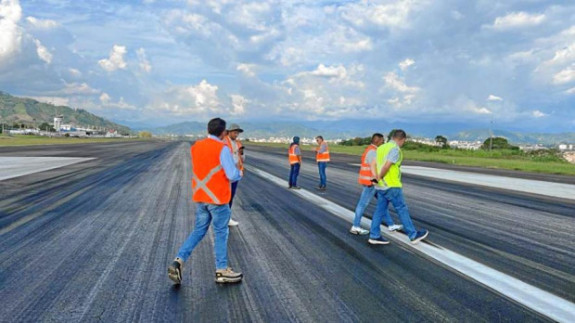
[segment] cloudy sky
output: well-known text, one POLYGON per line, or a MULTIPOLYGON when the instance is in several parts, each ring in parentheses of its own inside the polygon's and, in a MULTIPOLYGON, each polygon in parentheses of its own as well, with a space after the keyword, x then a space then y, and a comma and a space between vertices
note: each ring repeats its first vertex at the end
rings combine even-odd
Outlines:
POLYGON ((0 90, 13 94, 84 109, 112 119, 160 125, 189 120, 204 121, 216 115, 235 120, 304 120, 379 119, 421 122, 460 122, 481 125, 493 123, 527 131, 575 131, 575 3, 570 1, 534 0, 476 0, 333 1, 147 0, 116 1, 38 0, 0 0, 0 90))

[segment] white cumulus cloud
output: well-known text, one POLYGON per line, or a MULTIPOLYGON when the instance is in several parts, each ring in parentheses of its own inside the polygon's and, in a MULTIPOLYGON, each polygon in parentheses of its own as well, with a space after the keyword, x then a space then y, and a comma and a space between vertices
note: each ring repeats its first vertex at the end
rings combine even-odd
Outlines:
POLYGON ((26 21, 32 26, 36 28, 43 29, 49 29, 58 27, 59 25, 56 21, 47 19, 40 19, 30 16, 26 18, 26 21))
POLYGON ((222 113, 221 106, 217 93, 219 86, 210 84, 206 80, 202 80, 200 83, 194 86, 177 86, 169 89, 164 93, 160 99, 161 103, 154 105, 175 115, 204 115, 215 113, 222 113))
POLYGON ((505 16, 497 17, 491 27, 497 30, 505 30, 517 28, 529 27, 538 25, 542 23, 546 18, 544 14, 530 14, 522 11, 520 12, 516 12, 510 13, 505 16))
POLYGON ((403 61, 399 63, 399 65, 400 69, 404 71, 408 69, 411 65, 415 64, 415 61, 413 59, 409 58, 408 58, 403 61))
POLYGON ((532 113, 533 117, 538 118, 544 117, 549 115, 545 113, 544 113, 539 110, 534 110, 532 113))
POLYGON ((233 94, 232 93, 231 98, 233 108, 231 112, 232 115, 240 115, 245 113, 245 105, 250 101, 241 95, 233 94))
POLYGON ((22 29, 17 25, 22 16, 22 11, 18 1, 16 0, 1 0, 0 3, 0 65, 14 54, 20 51, 21 42, 22 42, 23 33, 22 29))
POLYGON ((145 72, 148 73, 151 71, 152 67, 146 56, 146 54, 144 48, 140 48, 136 51, 137 55, 140 69, 145 72))
POLYGON ((111 98, 107 93, 103 92, 100 96, 99 98, 100 100, 103 104, 108 104, 106 103, 110 102, 111 98))
POLYGON ((240 71, 241 72, 245 75, 249 77, 253 77, 256 75, 254 70, 256 66, 255 64, 249 64, 241 63, 237 65, 236 70, 240 71))
POLYGON ((553 80, 554 84, 562 84, 571 82, 575 80, 575 67, 571 65, 571 67, 566 68, 554 75, 553 80))
POLYGON ((124 59, 124 55, 127 53, 126 46, 114 45, 110 53, 110 57, 107 59, 102 59, 97 62, 104 70, 110 72, 114 71, 118 69, 125 69, 127 65, 124 59))
POLYGON ((52 60, 52 54, 48 51, 46 47, 42 45, 40 41, 36 39, 37 40, 34 40, 37 50, 37 54, 39 58, 48 64, 50 64, 52 60))
POLYGON ((316 70, 310 72, 310 74, 315 76, 326 77, 345 78, 347 74, 346 68, 345 67, 341 65, 335 66, 326 66, 320 63, 316 69, 316 70))
POLYGON ((489 101, 503 101, 503 99, 501 97, 493 95, 494 94, 490 94, 487 99, 489 101))

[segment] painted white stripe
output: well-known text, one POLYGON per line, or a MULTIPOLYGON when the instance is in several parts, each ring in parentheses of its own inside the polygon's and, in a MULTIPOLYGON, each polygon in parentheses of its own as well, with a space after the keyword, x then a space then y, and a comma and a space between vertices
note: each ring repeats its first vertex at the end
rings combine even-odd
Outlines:
MULTIPOLYGON (((575 322, 575 304, 548 292, 523 282, 513 277, 503 273, 442 247, 423 243, 412 245, 404 234, 396 233, 390 233, 383 227, 382 234, 391 240, 408 248, 414 249, 421 253, 462 274, 543 315, 559 322, 575 322)), ((291 192, 321 207, 331 213, 352 223, 354 216, 354 212, 304 189, 299 190, 291 190, 291 192)), ((277 177, 254 167, 250 167, 250 171, 264 178, 269 181, 287 189, 288 183, 277 177)), ((371 220, 363 218, 361 223, 368 229, 371 225, 371 220)))
POLYGON ((94 159, 96 158, 83 158, 61 157, 0 157, 0 180, 3 180, 26 175, 62 167, 85 161, 94 159))
MULTIPOLYGON (((545 181, 524 179, 493 175, 450 170, 427 167, 415 166, 405 166, 401 166, 402 174, 408 174, 434 178, 468 184, 472 184, 490 187, 548 196, 569 199, 575 199, 575 185, 549 182, 545 181)), ((349 164, 353 166, 360 166, 360 164, 349 164)))

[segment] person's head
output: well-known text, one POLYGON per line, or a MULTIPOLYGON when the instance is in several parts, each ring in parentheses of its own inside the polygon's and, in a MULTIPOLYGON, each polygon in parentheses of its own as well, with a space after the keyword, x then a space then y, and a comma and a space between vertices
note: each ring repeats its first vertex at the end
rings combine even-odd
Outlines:
POLYGON ((221 139, 223 139, 226 134, 226 121, 220 118, 214 118, 214 119, 209 120, 207 129, 209 134, 217 137, 221 139))
POLYGON ((300 140, 300 137, 296 136, 294 136, 293 139, 293 143, 298 144, 299 144, 300 140))
POLYGON ((322 136, 318 136, 315 138, 317 143, 318 143, 319 146, 324 140, 322 136))
POLYGON ((227 130, 228 134, 228 135, 232 140, 236 140, 239 135, 239 134, 243 132, 243 129, 237 124, 231 124, 230 128, 227 130))
POLYGON ((381 145, 384 143, 384 138, 383 134, 379 133, 375 133, 372 135, 371 142, 372 144, 379 147, 381 145))
POLYGON ((393 140, 396 142, 399 147, 403 146, 407 138, 406 132, 404 130, 398 129, 393 132, 392 139, 393 140))

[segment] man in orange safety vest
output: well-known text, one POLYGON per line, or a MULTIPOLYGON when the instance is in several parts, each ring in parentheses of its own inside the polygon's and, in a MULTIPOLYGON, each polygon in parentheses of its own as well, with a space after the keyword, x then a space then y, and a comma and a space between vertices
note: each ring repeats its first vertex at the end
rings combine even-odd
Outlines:
POLYGON ((229 231, 228 224, 231 214, 229 203, 231 199, 231 184, 241 179, 243 172, 235 166, 232 155, 223 140, 225 135, 226 123, 223 119, 216 118, 209 121, 207 129, 209 134, 207 138, 197 141, 191 148, 193 201, 196 207, 195 229, 179 249, 177 256, 168 268, 168 277, 177 284, 181 284, 183 266, 185 262, 206 234, 211 223, 213 223, 215 261, 216 267, 215 282, 220 283, 236 283, 241 281, 243 277, 242 273, 236 272, 228 267, 227 246, 229 231))

